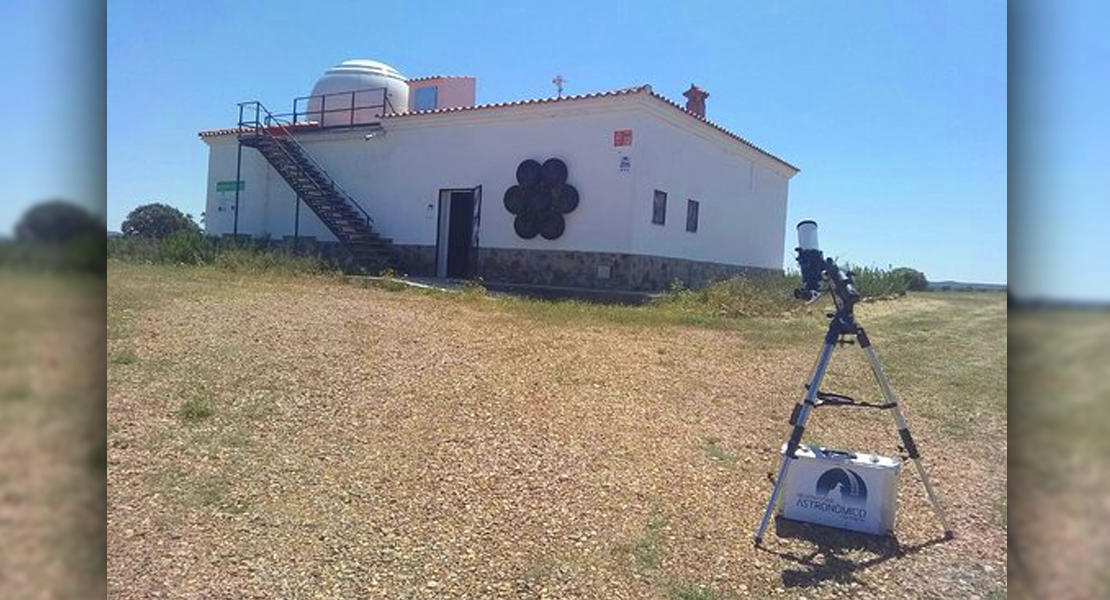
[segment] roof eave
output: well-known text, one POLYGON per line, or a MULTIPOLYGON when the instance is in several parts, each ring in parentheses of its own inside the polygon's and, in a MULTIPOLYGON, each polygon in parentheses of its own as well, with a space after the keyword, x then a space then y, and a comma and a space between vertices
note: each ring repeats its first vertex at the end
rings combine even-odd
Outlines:
POLYGON ((649 96, 687 116, 694 121, 702 124, 728 137, 746 147, 770 159, 790 172, 790 178, 800 172, 799 168, 741 136, 716 123, 689 111, 673 101, 649 89, 649 96))

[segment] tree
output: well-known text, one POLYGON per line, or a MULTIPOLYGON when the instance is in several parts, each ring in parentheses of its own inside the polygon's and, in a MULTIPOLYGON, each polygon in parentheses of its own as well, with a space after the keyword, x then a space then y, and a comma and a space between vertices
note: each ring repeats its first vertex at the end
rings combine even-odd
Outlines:
POLYGON ((135 236, 162 239, 176 232, 183 231, 193 233, 199 232, 199 227, 190 217, 174 207, 159 203, 152 203, 137 207, 129 213, 122 225, 122 233, 126 236, 135 236))
POLYGON ((105 226, 102 221, 82 206, 64 200, 51 200, 34 205, 25 212, 15 229, 15 235, 18 240, 25 242, 35 242, 56 245, 63 245, 82 238, 105 236, 105 226))
POLYGON ((915 269, 907 267, 900 267, 892 270, 892 275, 901 278, 905 283, 907 289, 911 291, 923 291, 927 289, 928 282, 924 273, 915 269))

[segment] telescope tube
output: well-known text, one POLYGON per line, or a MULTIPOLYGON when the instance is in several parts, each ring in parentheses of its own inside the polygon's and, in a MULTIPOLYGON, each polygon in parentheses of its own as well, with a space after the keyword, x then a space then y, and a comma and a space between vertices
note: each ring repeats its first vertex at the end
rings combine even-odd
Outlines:
POLYGON ((802 250, 819 250, 819 246, 817 232, 817 225, 816 221, 810 220, 802 220, 797 225, 798 248, 802 250))

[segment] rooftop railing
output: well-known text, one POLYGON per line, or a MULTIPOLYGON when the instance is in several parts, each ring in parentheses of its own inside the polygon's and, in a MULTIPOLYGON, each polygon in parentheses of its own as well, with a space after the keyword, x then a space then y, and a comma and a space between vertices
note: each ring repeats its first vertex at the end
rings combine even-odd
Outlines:
POLYGON ((273 122, 266 125, 315 125, 322 128, 331 127, 348 127, 371 124, 384 115, 396 112, 390 101, 387 88, 370 88, 326 94, 303 96, 294 99, 292 112, 267 115, 273 122))

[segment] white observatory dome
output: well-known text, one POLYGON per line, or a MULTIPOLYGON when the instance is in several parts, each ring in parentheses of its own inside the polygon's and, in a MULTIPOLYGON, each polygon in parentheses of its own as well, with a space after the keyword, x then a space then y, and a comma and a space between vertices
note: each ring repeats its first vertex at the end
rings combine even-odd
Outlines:
POLYGON ((308 105, 307 119, 320 122, 325 126, 355 125, 378 122, 381 114, 407 112, 409 88, 405 77, 392 67, 383 63, 369 60, 347 60, 327 70, 317 81, 312 90, 308 105))

